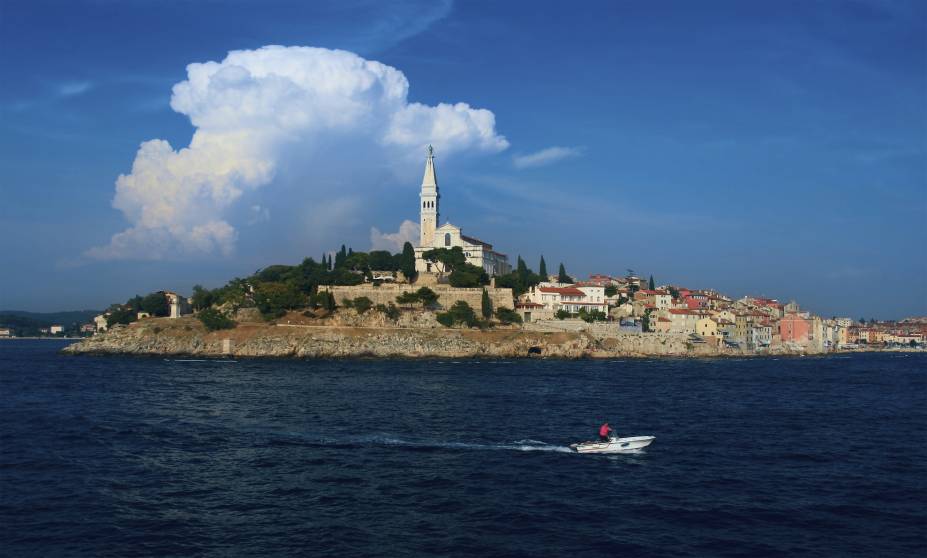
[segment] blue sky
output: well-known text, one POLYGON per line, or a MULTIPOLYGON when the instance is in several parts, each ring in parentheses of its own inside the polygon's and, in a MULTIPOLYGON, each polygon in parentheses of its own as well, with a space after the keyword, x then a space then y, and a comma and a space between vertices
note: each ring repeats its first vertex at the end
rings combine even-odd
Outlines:
MULTIPOLYGON (((539 255, 581 277, 594 272, 621 274, 629 267, 660 282, 791 299, 820 314, 891 318, 927 313, 927 11, 923 2, 864 1, 732 2, 588 2, 568 11, 561 2, 451 2, 125 1, 57 2, 1 0, 0 10, 0 251, 0 307, 40 311, 100 307, 151 290, 214 286, 272 263, 294 263, 347 243, 360 251, 371 248, 371 228, 395 234, 404 220, 416 221, 425 143, 435 143, 444 219, 536 268, 539 255), (275 102, 251 121, 225 105, 228 91, 267 92, 268 82, 236 81, 225 91, 215 85, 178 100, 191 108, 172 109, 172 86, 187 80, 189 63, 223 62, 230 51, 258 51, 266 45, 344 50, 400 71, 408 83, 407 98, 391 109, 374 99, 364 117, 322 128, 290 124, 304 112, 317 120, 343 114, 331 105, 308 106, 316 97, 273 90, 275 102), (234 183, 209 203, 197 196, 176 223, 185 233, 145 228, 139 215, 155 215, 159 184, 132 172, 142 142, 165 139, 163 165, 176 160, 195 134, 224 138, 249 137, 233 155, 237 177, 269 163, 270 172, 234 183), (452 128, 438 113, 441 104, 467 103, 454 116, 467 130, 453 137, 426 131, 452 128), (389 121, 411 107, 423 110, 398 140, 389 121), (114 204, 118 176, 134 175, 133 190, 114 204), (189 219, 201 216, 217 226, 198 233, 189 219), (267 137, 266 119, 286 115, 267 137), (130 230, 126 244, 112 238, 130 230)), ((301 64, 303 50, 282 49, 272 67, 301 64)), ((309 72, 313 87, 351 76, 309 72)), ((331 51, 312 51, 313 60, 330 60, 331 51)))

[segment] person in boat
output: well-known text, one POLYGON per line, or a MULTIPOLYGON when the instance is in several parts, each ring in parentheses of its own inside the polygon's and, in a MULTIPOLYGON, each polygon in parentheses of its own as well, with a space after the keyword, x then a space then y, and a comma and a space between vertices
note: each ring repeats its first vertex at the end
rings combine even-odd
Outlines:
POLYGON ((608 442, 610 438, 610 433, 614 433, 614 430, 610 427, 607 421, 601 425, 599 431, 599 437, 600 441, 604 442, 608 442))

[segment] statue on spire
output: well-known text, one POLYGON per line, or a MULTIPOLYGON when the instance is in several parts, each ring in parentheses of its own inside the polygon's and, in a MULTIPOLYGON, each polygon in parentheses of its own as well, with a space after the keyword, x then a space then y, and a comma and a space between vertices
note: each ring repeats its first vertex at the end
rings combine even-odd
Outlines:
POLYGON ((429 144, 427 148, 428 153, 428 157, 433 157, 433 148, 431 144, 429 144))

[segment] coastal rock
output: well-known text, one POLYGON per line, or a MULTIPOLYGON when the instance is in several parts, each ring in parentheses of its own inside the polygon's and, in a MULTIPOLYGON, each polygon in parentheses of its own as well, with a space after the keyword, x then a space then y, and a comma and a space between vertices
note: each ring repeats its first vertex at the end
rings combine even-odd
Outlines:
POLYGON ((440 358, 493 357, 503 358, 535 356, 563 358, 596 358, 673 356, 677 357, 733 355, 744 354, 738 351, 725 350, 706 343, 692 343, 687 335, 624 333, 611 328, 571 331, 542 331, 512 327, 487 330, 445 328, 436 322, 432 313, 421 311, 405 311, 396 322, 373 310, 360 315, 352 310, 345 310, 323 319, 308 318, 299 313, 292 313, 274 323, 259 321, 242 322, 234 329, 210 332, 194 317, 149 319, 102 333, 69 346, 63 351, 70 354, 186 355, 199 356, 332 358, 349 357, 431 357, 440 358))

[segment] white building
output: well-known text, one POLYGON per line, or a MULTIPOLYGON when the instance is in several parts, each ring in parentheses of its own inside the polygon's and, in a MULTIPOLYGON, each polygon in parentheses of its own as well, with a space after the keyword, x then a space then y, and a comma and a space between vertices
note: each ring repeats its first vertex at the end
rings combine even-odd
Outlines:
POLYGON ((448 223, 438 227, 440 197, 434 164, 433 148, 429 145, 420 197, 420 239, 419 246, 415 248, 416 272, 436 272, 444 270, 434 268, 434 264, 423 259, 422 254, 430 249, 460 247, 464 253, 467 263, 483 268, 489 276, 507 274, 512 270, 505 254, 494 251, 492 245, 476 238, 464 235, 461 228, 448 223))
POLYGON ((96 315, 93 320, 97 331, 100 332, 106 331, 108 327, 107 318, 106 314, 96 315))
POLYGON ((64 329, 63 326, 59 325, 51 325, 49 329, 50 334, 54 334, 63 333, 64 329))
POLYGON ((175 319, 191 313, 191 305, 188 298, 171 291, 163 291, 164 296, 166 297, 170 308, 170 312, 169 317, 175 319))
POLYGON ((555 312, 562 310, 572 314, 578 313, 582 308, 589 312, 596 310, 607 313, 607 304, 604 299, 604 287, 596 287, 554 286, 546 282, 539 285, 531 287, 529 291, 522 296, 522 302, 534 303, 542 306, 544 310, 555 312))

